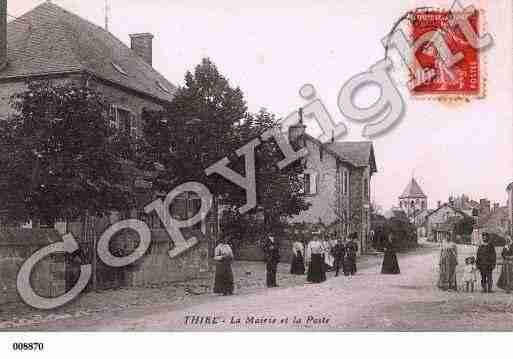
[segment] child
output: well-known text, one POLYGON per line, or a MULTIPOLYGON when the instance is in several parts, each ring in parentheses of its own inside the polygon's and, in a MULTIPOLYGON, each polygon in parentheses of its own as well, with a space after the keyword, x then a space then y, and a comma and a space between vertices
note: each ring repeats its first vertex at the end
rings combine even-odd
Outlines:
POLYGON ((465 259, 465 265, 464 270, 463 281, 465 282, 466 288, 466 292, 469 292, 469 288, 470 288, 470 292, 474 292, 474 286, 477 279, 476 273, 477 271, 475 264, 475 258, 473 257, 469 257, 465 259))

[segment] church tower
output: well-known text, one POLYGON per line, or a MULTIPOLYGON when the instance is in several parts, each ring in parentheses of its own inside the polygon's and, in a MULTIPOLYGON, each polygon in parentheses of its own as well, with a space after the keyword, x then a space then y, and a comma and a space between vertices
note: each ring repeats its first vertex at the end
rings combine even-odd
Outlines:
POLYGON ((403 193, 399 198, 399 205, 402 210, 406 213, 411 222, 415 222, 416 217, 419 213, 427 208, 427 197, 422 190, 415 178, 412 178, 403 193))

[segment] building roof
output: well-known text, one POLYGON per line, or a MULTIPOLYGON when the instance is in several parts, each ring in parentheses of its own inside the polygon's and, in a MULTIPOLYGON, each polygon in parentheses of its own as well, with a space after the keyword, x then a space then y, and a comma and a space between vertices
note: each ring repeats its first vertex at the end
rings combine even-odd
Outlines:
POLYGON ((399 198, 400 199, 413 198, 427 198, 427 197, 422 190, 420 186, 415 179, 416 178, 412 178, 403 193, 399 198))
POLYGON ((426 217, 426 218, 429 217, 437 212, 441 209, 445 207, 447 207, 451 209, 456 213, 458 213, 464 217, 470 217, 468 214, 463 211, 459 209, 454 207, 447 203, 445 203, 441 205, 441 206, 434 210, 429 212, 426 217))
POLYGON ((377 172, 377 168, 375 160, 373 144, 371 141, 351 142, 345 142, 323 143, 317 139, 305 133, 304 138, 320 147, 337 158, 341 161, 355 167, 363 167, 370 166, 371 173, 377 172))
POLYGON ((365 166, 370 166, 372 172, 377 172, 377 168, 375 160, 373 144, 371 141, 364 141, 356 142, 347 141, 343 142, 337 142, 325 144, 327 148, 336 153, 341 157, 347 160, 356 166, 360 167, 365 166))
POLYGON ((71 73, 89 73, 98 78, 144 94, 156 99, 168 102, 172 100, 176 87, 149 65, 126 45, 104 29, 50 2, 45 2, 13 21, 9 22, 7 28, 8 66, 0 72, 0 80, 50 75, 59 75, 71 73))

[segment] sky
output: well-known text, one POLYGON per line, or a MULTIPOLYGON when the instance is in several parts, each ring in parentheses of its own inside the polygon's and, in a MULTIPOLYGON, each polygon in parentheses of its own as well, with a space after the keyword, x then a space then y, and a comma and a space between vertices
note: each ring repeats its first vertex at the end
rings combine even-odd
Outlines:
MULTIPOLYGON (((155 34, 153 66, 174 84, 182 85, 185 72, 193 69, 205 57, 210 57, 233 85, 241 86, 250 110, 255 112, 263 107, 281 117, 306 104, 298 93, 303 84, 313 84, 318 94, 335 121, 345 123, 350 130, 344 140, 366 140, 361 136, 362 124, 349 121, 338 110, 337 97, 343 84, 353 76, 365 71, 384 57, 384 50, 380 41, 390 30, 394 22, 407 10, 426 4, 447 7, 452 3, 448 0, 293 0, 216 0, 110 0, 109 30, 128 45, 130 33, 149 32, 155 34)), ((482 55, 485 63, 481 71, 486 80, 486 98, 453 105, 412 99, 406 88, 400 88, 406 105, 405 116, 393 130, 373 140, 378 170, 372 180, 372 199, 385 209, 398 204, 397 199, 414 175, 428 197, 430 208, 434 208, 438 200, 446 201, 450 195, 466 194, 475 199, 486 198, 505 205, 506 197, 505 188, 513 179, 513 0, 462 0, 463 5, 474 4, 485 12, 485 30, 494 37, 494 45, 482 55)), ((52 0, 57 4, 103 27, 105 0, 52 0)), ((8 0, 8 14, 17 17, 45 0, 8 0)), ((373 103, 380 94, 375 87, 361 90, 356 100, 363 105, 373 103)))

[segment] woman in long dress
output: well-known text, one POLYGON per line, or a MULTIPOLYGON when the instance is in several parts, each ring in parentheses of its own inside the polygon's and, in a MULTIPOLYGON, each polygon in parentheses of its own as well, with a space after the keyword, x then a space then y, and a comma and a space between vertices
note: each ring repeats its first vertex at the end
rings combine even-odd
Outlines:
POLYGON ((390 234, 385 244, 384 249, 384 257, 381 274, 400 274, 400 270, 396 254, 395 247, 393 243, 392 235, 390 234))
POLYGON ((502 252, 503 264, 501 274, 497 283, 497 287, 498 287, 504 290, 509 294, 513 289, 513 247, 510 240, 504 248, 502 252))
POLYGON ((308 268, 307 281, 314 283, 320 283, 326 280, 325 267, 324 262, 323 247, 319 235, 314 235, 313 240, 308 244, 306 257, 307 255, 308 268))
POLYGON ((216 267, 214 287, 214 293, 226 295, 232 295, 234 288, 234 280, 232 268, 232 262, 234 257, 232 249, 228 242, 226 238, 223 238, 220 243, 215 249, 215 253, 214 260, 216 260, 216 267))
POLYGON ((304 247, 302 243, 298 241, 293 242, 292 251, 292 260, 290 273, 296 275, 304 275, 305 273, 304 254, 304 247))
POLYGON ((445 290, 457 290, 456 273, 456 267, 458 263, 457 258, 457 248, 455 243, 448 239, 444 239, 442 243, 441 248, 439 264, 439 273, 438 288, 445 290))

